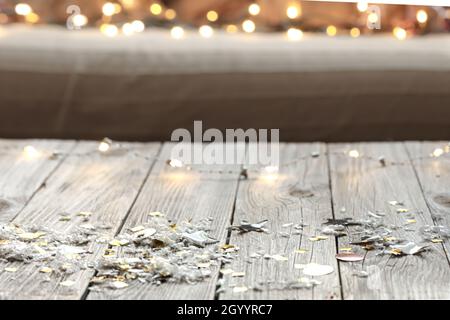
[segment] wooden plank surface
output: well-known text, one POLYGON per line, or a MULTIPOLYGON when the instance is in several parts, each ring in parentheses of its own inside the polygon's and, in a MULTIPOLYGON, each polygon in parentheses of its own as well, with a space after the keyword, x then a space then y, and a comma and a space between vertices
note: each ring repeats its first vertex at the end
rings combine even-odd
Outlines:
MULTIPOLYGON (((67 234, 73 231, 82 224, 87 223, 76 214, 82 211, 92 212, 89 223, 93 225, 102 225, 108 227, 104 232, 112 236, 118 231, 150 171, 154 159, 147 159, 141 156, 154 157, 158 152, 161 146, 157 143, 145 144, 123 144, 123 148, 131 151, 119 152, 112 152, 104 155, 96 151, 99 143, 93 142, 80 142, 72 153, 48 180, 45 187, 40 190, 14 220, 14 223, 23 226, 32 226, 38 230, 42 228, 67 234), (66 213, 71 216, 71 221, 61 221, 61 213, 66 213)), ((94 273, 93 269, 87 268, 70 275, 55 273, 49 275, 38 272, 41 270, 34 263, 26 264, 16 262, 0 265, 0 269, 7 267, 17 268, 17 272, 13 273, 4 272, 0 274, 0 298, 27 299, 78 299, 82 298, 94 273), (67 279, 76 283, 71 287, 64 287, 59 284, 67 279)), ((98 259, 107 247, 107 244, 89 243, 85 246, 93 253, 86 259, 91 260, 98 259)))
MULTIPOLYGON (((450 154, 448 153, 450 146, 450 142, 407 142, 406 146, 416 173, 418 177, 421 188, 427 204, 436 225, 442 225, 450 228, 450 154), (440 149, 446 152, 442 156, 436 157, 432 157, 429 155, 440 149)), ((443 242, 448 255, 450 251, 450 244, 448 240, 443 242)))
POLYGON ((293 160, 306 157, 304 161, 295 162, 288 166, 282 166, 276 179, 261 173, 241 182, 238 193, 234 220, 234 224, 239 224, 243 219, 253 223, 268 219, 269 233, 250 232, 246 233, 232 232, 230 243, 240 247, 239 257, 229 267, 237 272, 245 272, 245 277, 235 278, 231 276, 223 276, 228 286, 245 287, 251 289, 242 293, 235 293, 233 288, 228 288, 219 299, 340 299, 339 274, 335 258, 336 246, 334 237, 319 241, 312 241, 308 239, 318 235, 323 222, 332 217, 327 158, 325 154, 326 148, 324 144, 282 144, 280 152, 281 163, 291 162, 293 160), (331 274, 315 278, 323 283, 312 289, 307 288, 295 289, 290 285, 298 285, 299 278, 305 277, 300 269, 296 269, 294 265, 313 263, 332 266, 335 270, 331 274), (264 255, 287 257, 288 261, 279 261, 273 258, 264 258, 264 255), (295 224, 306 224, 302 233, 296 234, 295 224), (310 155, 316 151, 321 155, 315 158, 310 155), (250 258, 256 253, 260 253, 260 257, 250 258), (298 254, 298 248, 306 251, 298 254))
POLYGON ((60 157, 53 159, 49 159, 50 155, 55 151, 66 153, 70 151, 75 145, 74 141, 25 140, 24 140, 0 140, 0 223, 9 222, 26 204, 51 174, 61 163, 65 157, 60 157), (32 146, 40 153, 34 156, 27 156, 23 149, 27 146, 32 146))
MULTIPOLYGON (((176 223, 192 219, 193 223, 209 217, 213 218, 213 223, 210 235, 224 244, 226 240, 227 232, 233 209, 238 182, 240 165, 214 166, 214 170, 234 170, 234 173, 219 174, 215 173, 201 173, 194 171, 177 170, 166 165, 164 159, 170 159, 170 151, 174 145, 166 143, 161 153, 161 159, 154 167, 127 220, 124 225, 124 229, 131 228, 145 223, 151 218, 148 213, 158 211, 163 213, 169 219, 176 223)), ((218 276, 218 269, 215 269, 209 279, 194 285, 188 284, 178 284, 168 283, 158 286, 146 283, 134 282, 128 287, 122 290, 94 291, 88 295, 87 299, 210 299, 214 298, 218 276)), ((203 169, 211 169, 211 167, 203 167, 203 169)))
MULTIPOLYGON (((207 173, 179 170, 167 166, 164 161, 170 157, 171 144, 164 144, 158 161, 154 159, 161 149, 161 144, 124 144, 125 151, 103 155, 96 152, 97 142, 0 140, 0 223, 7 222, 69 234, 85 222, 75 214, 81 211, 92 211, 89 224, 110 226, 103 232, 112 237, 118 232, 147 222, 149 212, 161 211, 174 222, 188 220, 199 221, 208 217, 213 218, 211 235, 222 243, 229 243, 240 247, 237 257, 227 268, 246 273, 244 277, 222 276, 216 268, 208 280, 194 285, 164 284, 160 287, 133 281, 127 289, 87 292, 89 281, 96 272, 90 267, 70 275, 40 273, 36 264, 0 263, 0 299, 306 299, 450 299, 449 243, 427 243, 429 249, 419 255, 404 256, 378 255, 350 243, 350 237, 342 237, 336 242, 332 236, 322 241, 312 241, 308 238, 319 235, 323 223, 328 217, 366 219, 369 212, 384 212, 386 225, 393 230, 392 236, 413 241, 419 244, 424 241, 418 229, 426 225, 450 225, 450 162, 448 154, 435 158, 428 156, 437 148, 446 148, 443 142, 329 144, 328 148, 323 144, 282 144, 281 163, 293 163, 281 169, 276 180, 250 169, 248 181, 240 179, 240 166, 195 167, 203 171, 222 169, 233 173, 207 173), (311 262, 333 266, 333 274, 314 278, 322 283, 311 289, 288 288, 304 275, 295 266, 311 262), (235 226, 245 219, 252 222, 268 219, 269 233, 227 233, 231 220, 235 226), (366 256, 363 262, 336 262, 336 249, 348 247, 366 256), (27 159, 22 156, 25 145, 33 145, 47 156, 27 159), (251 289, 242 293, 235 293, 229 285, 245 286, 251 289), (71 156, 46 157, 56 150, 64 153, 71 152, 71 156), (218 280, 225 282, 224 291, 215 296, 218 280), (302 234, 295 234, 294 224, 305 224, 302 234), (71 279, 76 283, 71 287, 61 287, 60 282, 71 279), (348 150, 359 150, 360 158, 349 158, 348 150), (368 271, 368 277, 356 277, 354 271, 368 271), (269 259, 252 257, 254 253, 271 255, 269 259), (16 273, 3 272, 5 267, 17 267, 16 273), (62 212, 71 215, 70 221, 61 221, 62 212), (376 159, 383 155, 387 163, 386 168, 376 159), (392 206, 389 201, 401 201, 404 206, 392 206), (407 213, 396 212, 399 207, 409 209, 407 213), (287 261, 277 261, 274 256, 287 257, 287 261), (320 157, 310 157, 312 152, 318 152, 320 157), (416 222, 407 224, 408 219, 416 222)), ((108 243, 90 243, 85 247, 92 252, 86 262, 98 260, 107 247, 108 243)))
MULTIPOLYGON (((385 222, 390 229, 394 226, 404 226, 407 220, 407 213, 397 213, 397 208, 387 202, 396 200, 404 203, 404 207, 409 209, 409 214, 413 215, 416 223, 407 226, 413 231, 407 231, 403 228, 395 229, 392 235, 399 239, 408 239, 420 244, 422 239, 418 231, 421 226, 433 224, 430 212, 425 202, 420 187, 403 143, 357 143, 353 144, 329 144, 333 204, 336 217, 341 218, 351 217, 355 220, 367 219, 369 211, 386 213, 385 222), (358 150, 362 156, 358 158, 350 158, 347 153, 353 149, 358 150), (383 155, 388 163, 388 167, 383 167, 376 159, 383 155), (398 165, 389 165, 393 160, 398 165)), ((368 251, 364 261, 356 263, 340 262, 344 299, 450 299, 450 287, 447 280, 450 279, 450 270, 446 255, 441 245, 431 245, 428 251, 421 254, 398 257, 390 255, 375 255, 374 251, 368 251), (354 270, 366 270, 370 275, 366 278, 353 276, 354 270)), ((339 239, 339 246, 349 246, 350 239, 344 237, 339 239)), ((355 251, 363 251, 356 247, 355 251)))

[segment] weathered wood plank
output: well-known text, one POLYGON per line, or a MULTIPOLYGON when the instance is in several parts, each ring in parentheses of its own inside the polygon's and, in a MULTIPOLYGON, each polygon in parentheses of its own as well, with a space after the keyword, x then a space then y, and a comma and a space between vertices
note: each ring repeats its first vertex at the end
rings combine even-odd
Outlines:
POLYGON ((331 198, 325 144, 282 144, 280 152, 280 163, 286 163, 306 156, 305 160, 281 168, 276 180, 262 174, 240 183, 234 218, 234 225, 244 220, 254 223, 268 218, 269 234, 252 232, 242 234, 237 231, 232 232, 230 243, 240 247, 239 258, 229 267, 238 272, 246 272, 243 278, 224 277, 225 281, 238 287, 259 288, 259 290, 249 290, 243 293, 235 293, 229 288, 221 295, 219 299, 340 299, 339 274, 335 258, 336 246, 334 237, 319 241, 310 241, 309 238, 320 234, 317 230, 327 218, 332 218, 331 198), (303 276, 301 270, 295 268, 295 264, 307 264, 309 263, 332 265, 335 271, 331 274, 316 278, 323 283, 313 288, 290 289, 285 287, 289 283, 296 283, 303 276), (251 255, 259 251, 263 254, 286 256, 288 261, 261 258, 251 259, 251 255), (303 235, 295 234, 294 224, 305 224, 303 235), (320 152, 320 157, 311 157, 312 152, 320 152), (296 249, 305 249, 306 253, 297 253, 296 249), (285 227, 292 222, 292 226, 285 227))
MULTIPOLYGON (((227 230, 232 213, 239 177, 239 171, 240 165, 214 166, 200 166, 201 169, 226 170, 232 170, 234 173, 204 173, 174 169, 167 166, 164 159, 169 159, 173 144, 166 143, 161 153, 162 158, 154 167, 127 220, 124 225, 124 229, 134 227, 147 222, 150 218, 148 213, 158 211, 164 213, 168 219, 177 222, 193 219, 193 223, 209 217, 213 217, 213 225, 210 234, 213 238, 220 240, 222 244, 226 242, 227 230)), ((194 285, 166 283, 160 286, 137 282, 131 283, 129 287, 121 290, 95 291, 89 293, 87 299, 160 299, 164 300, 173 299, 214 299, 218 272, 216 268, 209 279, 194 285)))
POLYGON ((49 155, 56 150, 63 153, 69 152, 75 145, 75 141, 64 141, 28 140, 0 140, 0 223, 9 222, 25 205, 51 174, 65 158, 63 157, 50 159, 49 155), (26 156, 23 150, 25 146, 34 146, 40 154, 32 157, 26 156))
MULTIPOLYGON (((105 231, 105 235, 114 236, 119 229, 137 196, 154 162, 154 158, 148 159, 141 156, 137 157, 135 153, 148 157, 156 156, 160 147, 159 143, 143 144, 122 144, 124 148, 134 152, 114 152, 103 155, 96 151, 98 144, 93 142, 80 142, 72 153, 47 181, 46 186, 37 193, 20 214, 13 220, 14 224, 32 226, 36 229, 42 228, 67 234, 86 222, 76 214, 81 211, 93 212, 89 223, 95 226, 101 225, 110 227, 105 231), (61 221, 61 213, 68 213, 73 218, 69 221, 61 221)), ((95 270, 88 268, 69 275, 62 275, 55 272, 50 275, 39 273, 40 267, 34 263, 26 265, 18 263, 8 263, 7 267, 15 267, 19 270, 15 273, 0 272, 0 298, 17 299, 80 299, 87 289, 90 280, 95 270), (70 287, 64 287, 59 284, 65 280, 75 281, 74 285, 70 287)), ((93 252, 87 260, 97 258, 107 249, 107 244, 90 243, 86 246, 93 252)), ((0 265, 1 271, 6 265, 0 265)))
MULTIPOLYGON (((422 239, 417 230, 424 225, 431 225, 433 222, 407 154, 406 149, 402 143, 357 143, 348 145, 342 144, 333 144, 329 146, 333 204, 336 218, 350 217, 356 220, 368 219, 368 211, 385 213, 385 223, 389 226, 404 226, 407 222, 406 213, 397 213, 398 208, 387 203, 394 200, 403 202, 417 222, 407 226, 413 231, 408 231, 403 228, 394 229, 392 236, 420 243, 422 239), (358 150, 363 156, 359 158, 350 158, 347 152, 352 149, 358 150), (389 166, 383 167, 376 159, 380 156, 384 156, 389 166), (389 165, 393 160, 398 165, 389 165)), ((340 266, 344 299, 450 299, 450 270, 445 253, 440 245, 431 245, 428 251, 421 254, 397 257, 390 255, 376 255, 374 251, 368 251, 363 262, 354 263, 342 262, 340 266), (370 273, 367 278, 353 276, 354 271, 363 269, 370 273)), ((350 240, 346 237, 339 238, 339 246, 347 247, 350 240)), ((362 250, 356 247, 355 251, 362 250)))
MULTIPOLYGON (((436 225, 441 225, 450 227, 450 158, 448 153, 438 157, 429 156, 437 149, 441 149, 445 152, 450 147, 449 142, 407 142, 406 146, 418 178, 427 204, 436 225)), ((450 251, 450 242, 446 240, 443 244, 445 247, 448 255, 450 251)))

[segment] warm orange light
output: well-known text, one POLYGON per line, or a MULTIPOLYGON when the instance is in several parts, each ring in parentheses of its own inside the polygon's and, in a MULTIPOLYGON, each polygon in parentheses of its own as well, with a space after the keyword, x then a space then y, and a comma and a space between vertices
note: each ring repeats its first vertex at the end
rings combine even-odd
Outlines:
POLYGON ((407 36, 407 34, 406 30, 400 27, 395 27, 393 30, 393 35, 399 40, 405 40, 407 36))
POLYGON ((217 12, 213 10, 207 12, 207 20, 211 22, 214 22, 218 20, 218 16, 219 17, 217 12))
POLYGON ((356 38, 360 36, 360 29, 356 27, 355 27, 351 29, 350 32, 351 37, 356 38))
POLYGON ((326 31, 327 35, 332 37, 336 35, 337 33, 337 28, 333 25, 331 25, 327 27, 326 31))
POLYGON ((243 30, 247 33, 251 33, 255 31, 256 27, 254 22, 250 20, 245 20, 242 25, 243 30))
POLYGON ((428 15, 426 11, 424 10, 419 10, 416 15, 416 18, 418 22, 422 24, 426 23, 428 19, 428 15))

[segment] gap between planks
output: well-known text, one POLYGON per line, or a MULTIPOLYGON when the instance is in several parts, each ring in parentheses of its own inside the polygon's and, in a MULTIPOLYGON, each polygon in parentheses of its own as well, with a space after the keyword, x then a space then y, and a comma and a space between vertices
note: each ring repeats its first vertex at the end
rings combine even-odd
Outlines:
MULTIPOLYGON (((226 228, 231 218, 238 181, 240 176, 239 165, 223 166, 214 166, 215 170, 221 169, 227 172, 227 169, 233 169, 231 173, 202 173, 194 170, 187 172, 168 167, 164 161, 158 161, 155 165, 124 225, 124 229, 137 226, 145 223, 151 218, 148 213, 158 211, 166 214, 167 218, 175 222, 192 219, 196 221, 210 217, 214 218, 210 235, 222 244, 226 243, 227 233, 226 228)), ((133 282, 126 288, 119 290, 113 290, 91 291, 87 296, 88 300, 104 299, 214 299, 219 271, 217 266, 212 272, 211 276, 204 281, 194 285, 175 283, 165 283, 159 286, 148 283, 133 282)), ((169 158, 173 144, 166 142, 161 153, 163 158, 169 158)), ((119 258, 127 255, 123 252, 119 252, 119 258)))
MULTIPOLYGON (((80 223, 80 218, 75 216, 68 222, 60 222, 60 214, 66 212, 73 215, 81 211, 90 211, 94 212, 89 222, 95 225, 107 225, 112 228, 106 232, 113 236, 135 198, 148 171, 154 161, 138 157, 131 153, 118 151, 106 155, 95 152, 99 142, 82 142, 78 143, 72 154, 68 156, 58 169, 49 177, 46 187, 39 190, 33 198, 13 221, 22 225, 32 225, 37 228, 44 226, 48 229, 64 233, 72 232, 80 223)), ((56 275, 49 278, 40 273, 34 264, 22 265, 10 262, 7 266, 18 267, 18 271, 12 275, 5 273, 0 274, 0 298, 27 299, 81 299, 93 274, 92 269, 86 269, 69 276, 61 275, 56 275), (71 280, 77 284, 72 287, 68 288, 59 286, 60 281, 71 280)), ((153 159, 159 150, 160 144, 156 143, 145 144, 129 143, 123 143, 124 146, 153 159)), ((89 259, 95 259, 102 255, 106 245, 91 243, 88 248, 94 253, 89 259)))

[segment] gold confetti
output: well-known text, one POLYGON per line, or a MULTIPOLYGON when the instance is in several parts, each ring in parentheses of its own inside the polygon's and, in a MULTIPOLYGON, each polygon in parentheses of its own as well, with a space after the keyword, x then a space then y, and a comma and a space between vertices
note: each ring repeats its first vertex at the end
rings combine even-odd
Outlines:
POLYGON ((209 268, 211 264, 212 263, 206 262, 208 263, 199 263, 198 262, 197 267, 202 268, 209 268))
POLYGON ((221 248, 224 250, 231 249, 235 247, 234 245, 230 244, 224 244, 221 248))
POLYGON ((165 217, 163 216, 165 215, 160 212, 151 212, 147 215, 154 217, 165 217))
POLYGON ((224 275, 232 274, 234 271, 235 270, 229 269, 220 269, 220 273, 222 273, 224 275))
POLYGON ((318 236, 317 236, 309 238, 310 241, 319 241, 329 239, 327 238, 329 237, 320 235, 318 236))
POLYGON ((273 255, 272 258, 273 259, 277 261, 288 261, 288 258, 280 255, 273 255))
POLYGON ((339 248, 339 251, 342 251, 347 252, 352 251, 352 248, 350 247, 342 247, 344 248, 339 248))
POLYGON ((131 266, 128 264, 120 264, 118 267, 119 269, 123 271, 127 271, 127 270, 131 269, 131 266))
POLYGON ((304 249, 297 249, 296 248, 295 253, 302 254, 306 253, 308 250, 304 249))
POLYGON ((409 210, 405 208, 399 208, 395 211, 397 211, 397 213, 405 213, 409 212, 409 210))
POLYGON ((136 226, 136 227, 129 229, 134 233, 139 232, 145 230, 145 227, 143 226, 136 226))
POLYGON ((436 243, 441 243, 444 241, 441 239, 432 239, 431 242, 436 243))
POLYGON ((116 289, 122 289, 128 287, 128 284, 122 281, 115 281, 111 283, 111 286, 116 289))
POLYGON ((402 253, 403 252, 399 249, 392 249, 390 252, 391 254, 396 255, 401 255, 402 253))
POLYGON ((40 269, 40 272, 43 273, 52 273, 53 271, 54 270, 48 267, 44 267, 40 269))
POLYGON ((18 269, 13 267, 8 267, 3 270, 10 273, 14 273, 17 272, 18 269))
POLYGON ((117 247, 121 246, 125 246, 129 244, 129 241, 127 240, 121 240, 115 239, 111 241, 108 243, 112 246, 117 246, 117 247))
POLYGON ((66 287, 70 287, 74 285, 76 283, 73 281, 68 280, 61 282, 60 285, 66 287))
POLYGON ((46 254, 46 252, 43 248, 39 247, 41 246, 33 245, 33 249, 38 252, 38 253, 44 255, 42 254, 46 254))
POLYGON ((240 286, 242 287, 234 287, 233 290, 234 293, 242 293, 248 291, 248 288, 244 286, 240 286))
POLYGON ((415 219, 409 219, 406 221, 408 224, 412 224, 416 223, 416 220, 415 219))
POLYGON ((87 218, 91 216, 93 214, 92 212, 82 211, 80 212, 76 215, 81 216, 87 218))
POLYGON ((46 241, 41 241, 35 244, 38 246, 41 247, 46 247, 48 246, 48 242, 46 241))
POLYGON ((45 233, 43 232, 37 232, 33 233, 25 232, 19 234, 19 238, 23 239, 24 240, 34 240, 39 238, 45 235, 45 233))
POLYGON ((63 216, 61 217, 60 217, 59 221, 66 222, 71 220, 71 217, 69 216, 63 216))
POLYGON ((0 240, 0 245, 6 245, 10 243, 10 241, 8 240, 0 240))

